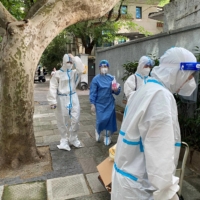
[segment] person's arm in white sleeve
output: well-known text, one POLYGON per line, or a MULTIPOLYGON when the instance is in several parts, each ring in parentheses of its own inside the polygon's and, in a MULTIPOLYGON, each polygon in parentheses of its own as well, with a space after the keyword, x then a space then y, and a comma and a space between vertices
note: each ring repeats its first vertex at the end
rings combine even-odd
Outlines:
POLYGON ((68 54, 71 58, 74 64, 76 69, 76 73, 78 74, 82 74, 84 72, 85 68, 85 67, 81 59, 77 56, 74 57, 72 54, 68 54))
POLYGON ((57 73, 56 71, 53 77, 52 75, 52 78, 50 80, 49 93, 48 91, 47 99, 50 105, 56 105, 57 103, 56 96, 57 98, 57 92, 59 81, 59 76, 58 78, 57 73))
POLYGON ((175 137, 173 120, 172 115, 172 107, 176 109, 175 102, 171 99, 173 98, 159 91, 151 101, 150 105, 146 111, 144 116, 139 124, 141 128, 141 134, 143 142, 144 147, 144 151, 146 163, 146 168, 149 182, 156 190, 153 194, 154 200, 166 200, 175 199, 177 191, 179 190, 179 178, 174 176, 174 171, 176 170, 175 161, 175 137))
POLYGON ((132 94, 136 92, 135 89, 136 89, 135 80, 135 75, 131 75, 131 77, 130 75, 126 81, 125 80, 124 87, 124 92, 127 98, 127 101, 128 99, 132 94))

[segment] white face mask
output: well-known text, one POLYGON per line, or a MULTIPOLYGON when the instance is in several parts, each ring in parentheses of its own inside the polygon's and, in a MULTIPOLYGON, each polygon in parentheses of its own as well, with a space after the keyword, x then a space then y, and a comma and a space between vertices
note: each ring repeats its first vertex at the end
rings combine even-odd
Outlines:
POLYGON ((190 79, 192 80, 189 80, 183 84, 177 92, 179 95, 184 96, 191 96, 194 91, 196 88, 196 83, 194 78, 190 79))
POLYGON ((143 74, 143 76, 148 76, 150 72, 150 68, 143 68, 142 72, 143 74))
POLYGON ((108 68, 101 68, 101 72, 102 74, 106 74, 108 72, 108 68))

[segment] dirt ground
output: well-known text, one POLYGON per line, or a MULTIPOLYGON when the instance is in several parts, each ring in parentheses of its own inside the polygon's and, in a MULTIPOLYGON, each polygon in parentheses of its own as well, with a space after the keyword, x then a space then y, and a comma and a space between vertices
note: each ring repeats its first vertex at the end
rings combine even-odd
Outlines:
POLYGON ((28 164, 20 167, 17 169, 5 169, 0 171, 0 177, 1 179, 8 178, 12 178, 19 177, 22 179, 26 179, 34 177, 42 176, 45 173, 52 171, 52 162, 50 153, 49 148, 49 146, 43 146, 41 147, 37 147, 40 152, 44 155, 43 159, 40 160, 40 162, 28 164))

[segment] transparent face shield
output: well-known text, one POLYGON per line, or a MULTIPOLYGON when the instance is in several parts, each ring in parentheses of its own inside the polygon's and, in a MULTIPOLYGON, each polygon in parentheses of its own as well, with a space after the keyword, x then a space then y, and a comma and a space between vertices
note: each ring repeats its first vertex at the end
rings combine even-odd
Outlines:
POLYGON ((198 91, 199 79, 200 63, 194 62, 182 62, 184 63, 180 63, 180 70, 189 71, 191 71, 191 74, 187 80, 185 81, 177 92, 182 102, 187 103, 196 103, 197 99, 198 91))

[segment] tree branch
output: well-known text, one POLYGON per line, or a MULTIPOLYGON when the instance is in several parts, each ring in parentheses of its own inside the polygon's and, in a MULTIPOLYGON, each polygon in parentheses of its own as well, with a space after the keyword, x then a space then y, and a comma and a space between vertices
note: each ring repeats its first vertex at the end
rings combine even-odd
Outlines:
POLYGON ((119 0, 92 0, 94 1, 88 0, 75 0, 71 1, 67 0, 39 0, 42 2, 43 6, 39 8, 35 14, 31 17, 30 21, 30 25, 35 28, 39 39, 38 41, 39 45, 43 45, 45 48, 49 44, 54 37, 67 27, 78 22, 90 20, 102 17, 105 13, 109 12, 110 8, 114 7, 119 0))
MULTIPOLYGON (((25 18, 26 19, 32 18, 37 11, 43 6, 47 3, 48 0, 39 0, 34 4, 33 5, 28 12, 25 18)), ((32 2, 34 3, 33 0, 32 2)))
POLYGON ((0 1, 0 27, 6 29, 7 27, 7 25, 8 23, 17 21, 6 9, 0 1))
POLYGON ((3 37, 3 36, 6 32, 6 30, 4 28, 0 27, 0 36, 3 37))

